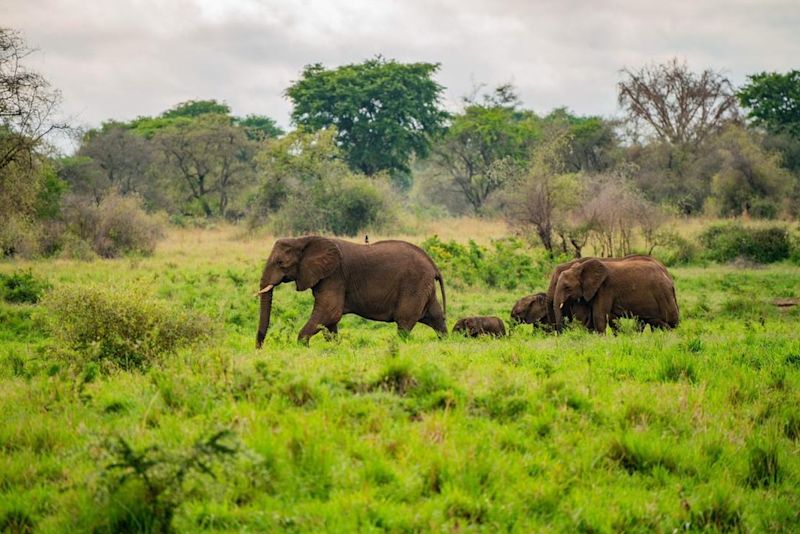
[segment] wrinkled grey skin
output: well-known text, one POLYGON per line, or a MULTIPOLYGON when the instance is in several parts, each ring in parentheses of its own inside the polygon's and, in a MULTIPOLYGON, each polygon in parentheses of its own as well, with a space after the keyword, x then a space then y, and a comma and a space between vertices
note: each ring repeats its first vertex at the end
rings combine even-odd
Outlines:
MULTIPOLYGON (((520 323, 531 324, 535 327, 543 327, 546 329, 554 328, 554 321, 550 321, 548 315, 547 294, 542 292, 525 296, 518 300, 513 307, 511 313, 511 318, 513 322, 520 323)), ((573 319, 579 322, 589 329, 591 325, 591 309, 586 303, 579 301, 570 301, 563 311, 564 317, 569 320, 573 319)))
MULTIPOLYGON (((546 295, 547 323, 560 330, 560 326, 557 324, 554 303, 556 286, 562 272, 575 266, 591 260, 596 260, 606 263, 637 261, 649 262, 660 268, 671 281, 669 273, 663 265, 651 256, 641 255, 629 255, 624 257, 612 258, 601 258, 587 257, 575 259, 557 266, 552 273, 546 295)), ((589 329, 592 329, 593 319, 591 315, 591 307, 581 299, 572 300, 568 299, 562 309, 562 316, 568 319, 574 316, 589 329)))
POLYGON ((401 334, 409 332, 417 322, 428 325, 441 335, 446 334, 445 313, 446 300, 443 279, 432 259, 420 248, 407 242, 390 240, 364 245, 337 239, 315 236, 277 240, 262 273, 260 288, 260 318, 255 347, 261 348, 269 326, 274 287, 282 283, 295 281, 297 291, 312 290, 315 302, 311 316, 298 335, 298 341, 307 344, 309 339, 324 327, 331 336, 337 334, 339 321, 344 314, 352 313, 368 319, 396 323, 401 334), (442 291, 442 306, 436 298, 436 281, 442 291))
POLYGON ((511 318, 514 322, 521 323, 532 324, 547 323, 547 312, 546 293, 540 292, 523 297, 516 302, 511 311, 511 318))
POLYGON ((496 337, 506 336, 505 325, 499 317, 493 316, 475 316, 459 319, 453 327, 453 333, 460 333, 472 337, 477 337, 483 335, 490 335, 496 337))
POLYGON ((632 259, 627 261, 609 262, 591 259, 573 265, 560 273, 556 286, 553 304, 557 329, 561 328, 563 306, 570 301, 583 301, 591 307, 591 329, 602 334, 610 322, 613 327, 620 317, 633 317, 642 325, 649 325, 653 328, 675 328, 679 322, 679 311, 675 295, 674 285, 664 266, 654 260, 632 259))

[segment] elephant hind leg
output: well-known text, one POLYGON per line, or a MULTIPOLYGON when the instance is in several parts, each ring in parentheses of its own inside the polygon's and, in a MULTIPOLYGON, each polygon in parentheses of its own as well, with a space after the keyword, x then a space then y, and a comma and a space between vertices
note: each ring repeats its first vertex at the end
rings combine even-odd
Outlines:
POLYGON ((422 318, 419 319, 419 322, 428 326, 435 330, 440 337, 446 335, 448 333, 443 311, 439 302, 434 298, 429 304, 425 313, 422 318))
POLYGON ((335 323, 329 323, 324 326, 325 330, 323 332, 324 337, 326 341, 330 341, 336 339, 338 336, 338 323, 334 322, 335 323))

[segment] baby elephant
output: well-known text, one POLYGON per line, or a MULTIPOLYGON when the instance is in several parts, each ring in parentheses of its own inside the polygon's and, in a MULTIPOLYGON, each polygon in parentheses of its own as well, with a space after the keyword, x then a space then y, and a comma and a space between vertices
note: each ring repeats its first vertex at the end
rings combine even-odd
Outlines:
POLYGON ((464 318, 457 321, 453 328, 453 333, 457 332, 470 337, 477 337, 481 335, 490 335, 496 337, 505 336, 506 332, 504 323, 499 317, 493 316, 477 316, 464 318))

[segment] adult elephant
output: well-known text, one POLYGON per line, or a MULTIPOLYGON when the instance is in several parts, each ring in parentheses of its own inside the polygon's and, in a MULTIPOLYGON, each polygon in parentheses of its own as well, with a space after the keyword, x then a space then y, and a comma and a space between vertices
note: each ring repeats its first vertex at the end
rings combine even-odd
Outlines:
POLYGON ((648 324, 655 328, 675 328, 679 321, 679 312, 675 295, 674 285, 666 270, 660 263, 638 259, 612 262, 592 258, 584 262, 576 263, 571 267, 561 272, 555 290, 554 307, 557 330, 562 326, 562 307, 570 300, 586 302, 591 307, 592 327, 596 332, 604 333, 609 322, 613 323, 620 317, 634 317, 643 324, 648 324))
POLYGON ((279 239, 275 244, 263 270, 260 286, 260 318, 255 347, 261 348, 270 323, 273 288, 281 283, 295 281, 297 291, 312 290, 315 302, 311 316, 298 335, 298 340, 307 344, 309 339, 324 327, 331 333, 336 334, 338 322, 344 314, 353 313, 368 319, 396 323, 401 334, 409 332, 417 322, 428 325, 441 335, 447 334, 445 319, 446 298, 442 276, 434 262, 422 249, 407 242, 390 240, 363 245, 337 239, 315 236, 279 239), (436 280, 441 289, 444 308, 439 304, 436 295, 436 280))
MULTIPOLYGON (((611 263, 637 261, 648 262, 653 264, 663 271, 666 276, 671 280, 669 273, 663 265, 651 256, 643 255, 628 255, 623 257, 605 258, 596 258, 590 257, 578 258, 556 266, 551 276, 546 296, 547 323, 557 328, 556 321, 554 302, 556 287, 561 273, 575 266, 590 260, 598 260, 604 263, 611 263)), ((562 309, 562 314, 568 318, 575 315, 588 329, 592 326, 591 308, 583 303, 579 299, 574 301, 568 301, 569 307, 562 309)))
MULTIPOLYGON (((512 320, 518 323, 523 323, 544 326, 550 328, 555 326, 555 322, 554 315, 548 313, 548 301, 546 293, 541 292, 525 296, 518 300, 513 307, 511 313, 512 320), (553 315, 553 319, 550 319, 550 315, 553 315)), ((585 302, 579 301, 572 301, 562 310, 564 315, 568 319, 575 319, 588 328, 591 328, 591 309, 585 302)))
POLYGON ((547 312, 546 293, 540 292, 523 297, 516 302, 513 307, 510 314, 511 318, 514 322, 531 324, 544 323, 548 316, 547 312))

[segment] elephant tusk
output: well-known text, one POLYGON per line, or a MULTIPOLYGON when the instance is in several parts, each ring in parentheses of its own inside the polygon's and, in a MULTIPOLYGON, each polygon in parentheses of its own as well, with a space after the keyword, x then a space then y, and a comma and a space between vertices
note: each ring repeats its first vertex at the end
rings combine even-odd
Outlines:
POLYGON ((260 295, 269 291, 274 287, 271 283, 270 285, 266 286, 265 287, 254 294, 254 297, 259 297, 260 295))
POLYGON ((563 309, 564 303, 562 303, 559 305, 559 309, 563 309))

